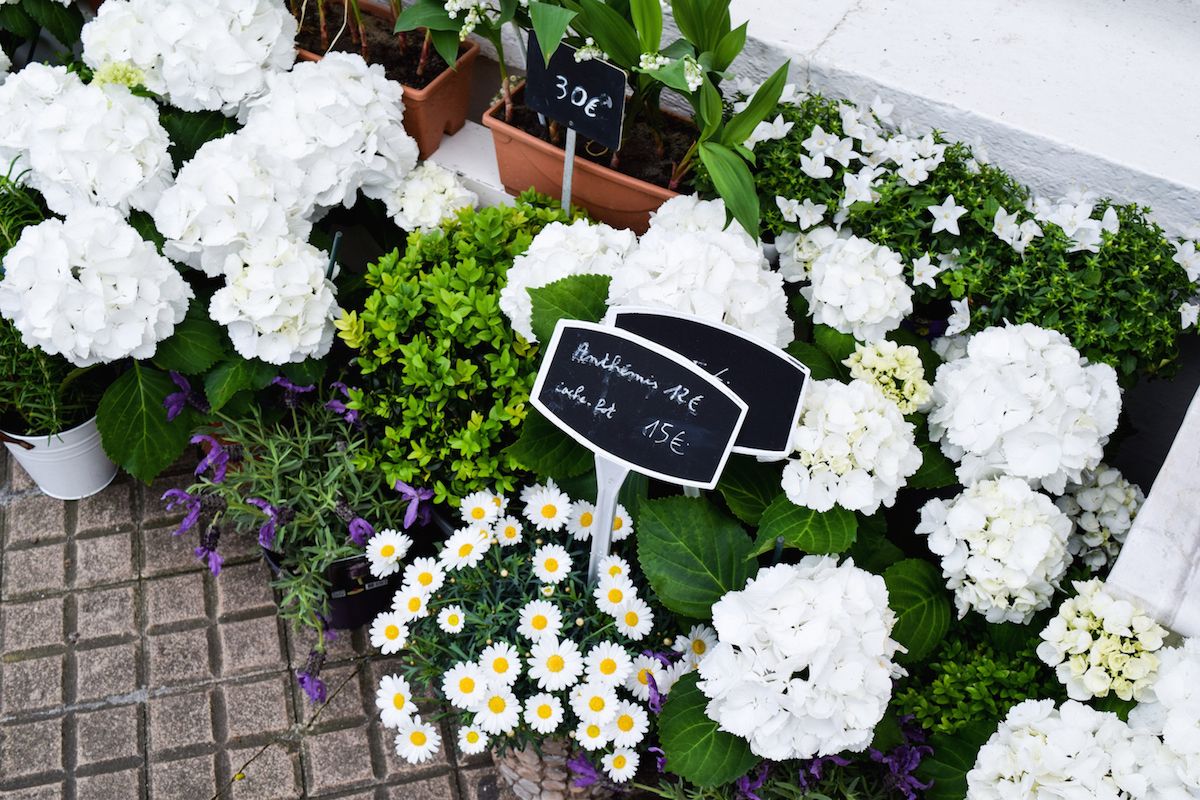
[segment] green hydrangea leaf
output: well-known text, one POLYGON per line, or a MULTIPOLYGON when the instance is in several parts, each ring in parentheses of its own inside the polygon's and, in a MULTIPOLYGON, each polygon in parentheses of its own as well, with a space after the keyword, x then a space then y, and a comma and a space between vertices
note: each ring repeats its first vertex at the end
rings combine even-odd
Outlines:
POLYGON ((71 49, 75 43, 79 41, 84 21, 82 11, 74 4, 66 6, 55 0, 21 0, 21 9, 52 35, 67 49, 71 49))
POLYGON ((782 537, 786 547, 797 549, 809 554, 835 554, 844 552, 854 544, 857 534, 857 518, 854 513, 835 505, 830 511, 820 512, 795 504, 784 494, 779 494, 762 515, 754 548, 754 554, 761 554, 774 549, 777 538, 782 537))
POLYGON ((907 649, 907 653, 897 654, 897 661, 906 664, 918 663, 927 658, 946 635, 952 618, 952 609, 941 574, 934 565, 919 559, 905 559, 887 568, 883 575, 889 593, 889 604, 898 617, 891 636, 907 649))
POLYGON ((841 332, 829 326, 822 324, 816 324, 813 331, 814 339, 817 347, 828 355, 831 361, 838 365, 854 353, 857 343, 853 336, 841 332))
POLYGON ((995 730, 995 725, 977 722, 966 725, 953 735, 938 734, 931 737, 929 743, 933 750, 932 754, 924 758, 916 773, 922 780, 934 784, 923 795, 928 800, 962 800, 966 795, 967 786, 966 775, 974 766, 979 749, 995 730))
POLYGON ((905 558, 903 551, 886 537, 886 521, 881 513, 868 517, 859 516, 857 535, 854 545, 847 551, 847 556, 853 559, 856 566, 881 575, 889 566, 905 558))
POLYGON ((927 441, 923 441, 918 445, 923 457, 922 464, 914 474, 907 480, 907 486, 911 488, 924 489, 937 489, 955 485, 958 481, 953 462, 944 455, 937 444, 927 441))
POLYGON ((166 373, 145 366, 135 361, 130 369, 122 375, 110 386, 101 399, 97 413, 97 422, 103 448, 110 458, 132 475, 148 484, 183 453, 191 434, 188 416, 168 423, 163 400, 178 389, 166 373))
POLYGON ((577 275, 566 277, 541 287, 528 289, 532 302, 532 330, 540 342, 549 342, 559 318, 596 322, 603 317, 607 309, 607 299, 611 277, 599 275, 577 275))
POLYGON ((791 343, 785 350, 789 353, 809 368, 811 380, 835 379, 840 379, 845 371, 839 364, 835 363, 825 351, 809 343, 798 340, 791 343))
POLYGON ((775 498, 780 482, 780 468, 776 465, 760 462, 749 456, 733 456, 728 461, 717 486, 732 513, 742 521, 753 526, 758 525, 763 513, 775 498))
POLYGON ((171 336, 159 344, 153 359, 154 364, 162 370, 173 371, 186 375, 196 375, 209 369, 226 354, 223 329, 201 312, 194 315, 190 313, 175 329, 171 336))
POLYGON ((593 454, 554 425, 539 413, 531 409, 526 417, 520 436, 506 451, 519 465, 541 477, 552 477, 558 479, 574 478, 587 472, 593 465, 593 454))
POLYGON ((752 753, 746 740, 719 730, 717 723, 704 714, 708 699, 697 687, 698 675, 691 673, 680 679, 672 689, 658 719, 659 735, 666 758, 666 769, 701 787, 711 787, 731 782, 753 769, 760 759, 752 753))

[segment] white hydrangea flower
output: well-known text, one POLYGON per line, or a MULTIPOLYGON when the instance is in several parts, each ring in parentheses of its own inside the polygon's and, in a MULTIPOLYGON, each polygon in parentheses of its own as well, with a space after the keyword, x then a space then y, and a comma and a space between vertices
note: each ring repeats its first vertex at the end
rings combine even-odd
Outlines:
POLYGON ((967 775, 967 800, 1062 800, 1067 797, 1082 800, 1141 800, 1195 797, 1184 791, 1169 765, 1168 757, 1157 737, 1129 726, 1113 713, 1101 712, 1069 699, 1057 710, 1052 700, 1029 700, 1012 707, 999 727, 978 752, 974 767, 967 775))
POLYGON ((12 65, 9 58, 2 48, 0 48, 0 85, 4 82, 8 75, 12 65))
POLYGON ((616 272, 609 293, 609 305, 640 305, 670 309, 731 325, 777 346, 784 347, 793 340, 793 324, 787 315, 782 276, 770 269, 754 239, 733 223, 724 230, 725 211, 723 201, 702 201, 691 198, 675 198, 665 203, 651 219, 650 227, 636 249, 616 272))
MULTIPOLYGON (((20 156, 26 162, 31 130, 44 113, 66 90, 79 88, 84 85, 77 75, 68 72, 64 66, 52 67, 36 61, 8 78, 0 86, 0 166, 7 172, 9 165, 20 156)), ((18 163, 15 174, 28 168, 28 163, 18 163)))
POLYGON ((455 173, 427 160, 409 173, 397 191, 385 198, 388 213, 397 226, 407 231, 427 230, 437 227, 441 222, 461 209, 476 207, 478 196, 464 186, 455 173))
POLYGON ((138 234, 115 209, 88 206, 62 220, 52 219, 24 229, 17 244, 8 251, 3 262, 4 276, 0 283, 0 314, 14 323, 28 347, 39 347, 51 355, 60 354, 73 364, 82 367, 129 357, 144 359, 154 356, 158 342, 169 337, 185 316, 193 291, 174 266, 138 234))
POLYGON ((325 276, 329 255, 306 243, 282 239, 263 239, 255 242, 244 249, 239 256, 231 256, 225 271, 227 284, 214 294, 210 306, 210 315, 216 322, 227 325, 235 350, 245 358, 259 358, 270 364, 291 363, 324 356, 332 345, 334 319, 341 312, 336 303, 334 286, 325 276))
POLYGON ((927 407, 932 397, 932 386, 924 379, 924 368, 917 348, 909 345, 902 346, 888 340, 881 340, 869 345, 856 344, 855 352, 843 362, 850 370, 852 379, 860 379, 877 386, 887 398, 896 404, 902 414, 907 415, 927 407))
POLYGON ((237 255, 251 243, 281 239, 307 240, 312 224, 307 220, 313 208, 302 203, 297 190, 304 178, 297 166, 266 148, 253 147, 238 133, 206 143, 180 171, 173 186, 164 192, 153 213, 155 225, 166 239, 164 251, 169 257, 199 269, 214 277, 222 274, 228 257, 237 255))
POLYGON ((295 59, 296 20, 281 0, 115 0, 108 0, 82 31, 83 59, 88 66, 98 71, 112 64, 127 64, 143 72, 145 87, 185 111, 216 110, 233 117, 245 101, 262 93, 269 75, 288 69, 295 59))
POLYGON ((806 233, 790 231, 783 232, 776 239, 776 246, 779 253, 780 272, 786 282, 809 281, 812 263, 841 236, 839 232, 827 226, 819 226, 806 233))
POLYGON ((823 232, 817 240, 829 242, 810 263, 808 271, 811 285, 800 289, 801 293, 809 302, 811 316, 815 322, 828 325, 861 341, 874 342, 899 327, 900 323, 912 310, 913 291, 905 279, 906 269, 898 253, 854 235, 831 237, 823 232))
POLYGON ((1102 463, 1095 470, 1085 471, 1082 483, 1068 485, 1066 494, 1056 500, 1058 507, 1070 517, 1075 526, 1069 544, 1069 551, 1095 572, 1115 561, 1132 525, 1133 520, 1145 499, 1141 488, 1125 479, 1118 470, 1102 463))
POLYGON ((1200 638, 1185 639, 1181 646, 1165 648, 1159 652, 1160 665, 1154 687, 1155 700, 1138 704, 1130 713, 1129 722, 1132 727, 1162 737, 1166 749, 1173 756, 1172 765, 1177 776, 1194 798, 1200 793, 1200 638))
POLYGON ((1000 474, 1014 475, 1054 494, 1062 494, 1068 481, 1082 482, 1084 471, 1098 467, 1104 447, 1117 424, 1121 401, 1115 370, 1105 364, 1087 364, 1063 334, 1030 324, 989 328, 970 337, 966 356, 940 366, 933 386, 933 409, 929 416, 930 435, 948 457, 961 463, 956 473, 964 485, 1000 474))
POLYGON ((529 341, 537 341, 531 326, 531 299, 528 290, 541 287, 565 277, 586 274, 613 276, 626 256, 638 243, 632 231, 613 228, 604 224, 592 224, 585 220, 577 220, 569 224, 552 222, 535 236, 526 251, 515 258, 507 273, 506 285, 501 289, 499 305, 514 329, 529 341))
POLYGON ((1070 561, 1067 545, 1071 522, 1047 496, 1034 491, 1023 480, 1007 476, 975 483, 951 500, 932 499, 922 507, 915 533, 928 536, 929 549, 939 557, 948 588, 953 590, 960 619, 972 608, 993 623, 1009 621, 1025 625, 1036 612, 1047 607, 1070 561))
POLYGON ((866 749, 887 707, 892 691, 892 679, 904 673, 892 660, 900 646, 890 638, 896 617, 888 605, 888 595, 883 578, 831 557, 807 556, 795 565, 782 564, 763 569, 742 590, 726 593, 713 607, 713 622, 719 641, 699 663, 699 688, 710 699, 705 712, 724 730, 746 739, 755 754, 775 761, 866 749))
POLYGON ((1112 596, 1099 579, 1072 583, 1077 593, 1060 604, 1058 613, 1041 633, 1042 642, 1038 645, 1037 654, 1042 661, 1054 668, 1059 679, 1066 687, 1070 699, 1084 701, 1113 693, 1123 700, 1153 699, 1152 688, 1160 660, 1154 651, 1161 649, 1167 631, 1131 602, 1112 596))
POLYGON ((836 505, 872 515, 882 504, 890 507, 895 501, 897 492, 922 463, 922 456, 915 442, 914 428, 874 384, 859 379, 844 385, 836 380, 813 381, 806 393, 801 418, 791 440, 797 457, 790 459, 783 472, 782 487, 792 503, 825 512, 836 505))

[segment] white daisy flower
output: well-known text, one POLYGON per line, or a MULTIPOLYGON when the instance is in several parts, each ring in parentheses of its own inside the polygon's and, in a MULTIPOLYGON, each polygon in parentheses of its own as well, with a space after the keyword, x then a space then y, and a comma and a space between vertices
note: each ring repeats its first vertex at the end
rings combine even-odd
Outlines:
POLYGON ((384 612, 376 616, 369 631, 370 639, 372 646, 380 650, 381 654, 388 655, 397 652, 406 644, 409 631, 404 619, 394 612, 384 612))
POLYGON ((632 671, 633 663, 627 651, 615 643, 606 641, 591 647, 585 659, 585 681, 615 686, 623 683, 632 671))
POLYGON ((394 594, 392 605, 393 611, 400 617, 403 622, 408 622, 428 616, 427 595, 418 589, 403 587, 394 594))
POLYGON ((474 722, 483 730, 493 735, 507 734, 513 731, 520 722, 521 704, 511 689, 505 686, 491 688, 487 691, 482 701, 476 709, 474 722))
POLYGON ((460 605, 450 605, 442 609, 439 613, 437 619, 437 623, 442 631, 453 634, 461 632, 465 624, 465 614, 460 605))
POLYGON ((617 702, 616 714, 610 726, 610 732, 614 745, 620 748, 633 748, 642 741, 649 729, 649 719, 646 710, 639 705, 628 701, 621 700, 617 702))
POLYGON ((485 648, 479 656, 479 664, 487 676, 492 686, 511 686, 521 674, 521 657, 516 648, 506 642, 497 642, 485 648))
POLYGON ((539 688, 549 691, 557 691, 568 688, 576 683, 583 671, 584 665, 578 646, 570 639, 559 640, 553 637, 546 637, 533 644, 527 661, 529 677, 537 682, 539 688))
POLYGON ((455 532, 447 539, 443 548, 439 554, 439 560, 448 569, 453 570, 476 566, 486 552, 490 545, 488 540, 481 540, 478 531, 473 528, 463 528, 455 532))
POLYGON ((635 775, 638 766, 639 758, 637 753, 629 749, 622 748, 602 757, 602 763, 604 770, 614 782, 619 783, 627 781, 635 775))
POLYGON ((717 645, 718 639, 716 631, 706 625, 700 624, 692 627, 686 636, 676 637, 673 647, 675 651, 683 654, 686 660, 694 666, 698 666, 703 657, 717 645))
POLYGON ((602 559, 599 566, 599 574, 614 577, 622 575, 626 576, 630 575, 631 569, 629 563, 621 557, 614 555, 609 555, 602 559))
POLYGON ((523 539, 523 530, 520 521, 514 516, 504 516, 497 519, 493 527, 493 533, 500 546, 505 547, 520 543, 523 539))
POLYGON ((417 706, 413 703, 409 683, 402 677, 394 674, 382 676, 376 696, 376 705, 379 710, 382 723, 387 727, 395 728, 408 719, 418 711, 417 706))
POLYGON ((463 498, 460 504, 460 508, 463 519, 469 525, 487 525, 499 515, 499 509, 492 493, 487 491, 476 491, 463 498))
POLYGON ((637 699, 643 702, 648 702, 650 697, 650 679, 654 679, 656 687, 661 687, 665 670, 661 662, 656 658, 645 655, 640 655, 634 658, 631 672, 625 683, 625 688, 637 699))
POLYGON ((442 679, 442 692, 449 702, 457 708, 470 711, 475 709, 484 699, 488 685, 488 676, 480 666, 471 662, 460 662, 444 673, 442 679))
POLYGON ((575 739, 583 748, 590 751, 606 747, 610 740, 609 733, 604 726, 596 723, 580 722, 575 731, 575 739))
POLYGON ((518 634, 532 641, 537 641, 547 636, 557 637, 562 629, 562 613, 556 606, 551 603, 541 600, 533 600, 526 604, 519 612, 519 621, 518 634))
POLYGON ((568 495, 557 488, 553 481, 548 481, 548 485, 530 493, 525 506, 524 515, 538 530, 558 531, 566 524, 571 512, 571 501, 568 495))
POLYGON ((438 752, 441 742, 439 733, 433 725, 422 721, 419 716, 413 716, 402 723, 398 728, 396 739, 396 754, 411 764, 418 764, 430 759, 438 752))
POLYGON ((668 695, 680 678, 692 671, 696 669, 688 659, 681 659, 663 670, 661 675, 656 676, 656 686, 660 694, 664 697, 668 695))
POLYGON ((591 538, 592 530, 595 520, 595 505, 585 501, 576 501, 572 506, 571 512, 566 523, 566 528, 575 540, 585 541, 591 538))
POLYGON ((562 703, 558 697, 548 693, 538 693, 528 698, 525 703, 524 716, 526 723, 537 732, 543 734, 550 734, 557 730, 563 719, 564 715, 562 703))
POLYGON ((458 734, 458 748, 463 754, 470 755, 478 754, 483 752, 487 749, 488 743, 488 736, 478 727, 473 725, 459 729, 458 734))
POLYGON ((621 575, 615 577, 601 574, 593 595, 600 610, 610 615, 616 615, 621 607, 627 602, 638 599, 636 588, 627 576, 621 575))
POLYGON ((496 508, 496 512, 497 516, 502 516, 506 514, 508 506, 508 501, 507 497, 495 493, 491 493, 491 499, 493 504, 496 508))
POLYGON ((534 571, 538 579, 543 583, 556 584, 566 578, 570 571, 572 566, 570 554, 562 547, 558 545, 543 545, 534 553, 534 571))
POLYGON ((614 617, 618 631, 634 640, 641 640, 651 631, 653 624, 653 614, 649 606, 642 599, 634 598, 621 605, 614 617))
POLYGON ((376 577, 384 577, 399 571, 399 563, 404 557, 412 545, 412 540, 406 535, 391 529, 386 529, 378 532, 368 540, 365 550, 365 554, 368 559, 371 574, 376 577))
POLYGON ((612 529, 612 539, 614 542, 623 540, 627 538, 633 533, 634 529, 632 519, 623 505, 618 504, 614 517, 612 529))
POLYGON ((573 711, 582 721, 605 725, 614 720, 618 700, 615 690, 611 685, 591 681, 580 684, 573 688, 570 694, 570 704, 573 711))
POLYGON ((445 572, 434 558, 417 558, 404 569, 403 586, 414 589, 428 595, 437 591, 443 586, 445 579, 445 572))

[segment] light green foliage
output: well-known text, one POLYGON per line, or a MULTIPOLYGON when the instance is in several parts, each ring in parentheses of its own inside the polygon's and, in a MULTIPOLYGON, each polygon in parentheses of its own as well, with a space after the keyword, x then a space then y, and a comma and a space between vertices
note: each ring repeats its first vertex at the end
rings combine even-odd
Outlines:
POLYGON ((537 369, 536 348, 512 331, 497 304, 512 259, 525 250, 535 234, 551 222, 569 218, 547 199, 527 193, 513 206, 463 211, 439 230, 411 235, 403 258, 395 251, 369 267, 367 281, 373 290, 361 310, 348 313, 338 323, 342 340, 358 351, 359 390, 352 393, 351 407, 360 410, 372 436, 372 446, 355 455, 358 467, 380 470, 390 483, 398 480, 435 489, 437 502, 455 502, 470 491, 488 487, 505 493, 514 487, 519 464, 503 450, 515 441, 527 412, 527 401, 537 369))

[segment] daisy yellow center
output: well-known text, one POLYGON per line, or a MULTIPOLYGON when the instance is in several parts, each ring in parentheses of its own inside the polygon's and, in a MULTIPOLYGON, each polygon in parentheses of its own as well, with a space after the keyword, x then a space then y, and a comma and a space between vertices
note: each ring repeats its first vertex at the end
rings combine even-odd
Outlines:
POLYGON ((584 527, 590 527, 593 522, 593 517, 592 513, 588 512, 584 512, 580 518, 580 524, 584 527))
POLYGON ((418 577, 418 582, 424 586, 428 586, 432 584, 434 579, 432 573, 426 572, 422 572, 418 577))
POLYGON ((692 642, 691 648, 694 653, 698 655, 703 655, 707 649, 706 643, 701 639, 697 639, 692 642))
POLYGON ((425 733, 421 731, 413 731, 410 735, 410 740, 413 745, 419 747, 424 746, 427 741, 427 737, 425 733))
POLYGON ((510 525, 504 529, 504 536, 508 539, 512 539, 516 537, 517 533, 516 528, 510 525))
POLYGON ((614 769, 620 770, 625 768, 627 761, 626 757, 623 755, 616 755, 613 759, 612 764, 614 769))
POLYGON ((476 684, 472 677, 463 677, 459 683, 459 688, 462 693, 469 694, 475 690, 476 684))
POLYGON ((541 510, 541 513, 543 517, 548 519, 556 517, 558 513, 557 507, 553 504, 548 503, 543 506, 541 510))
POLYGON ((493 496, 492 501, 497 508, 502 507, 502 498, 498 496, 493 496))
POLYGON ((397 710, 402 710, 406 706, 407 700, 406 696, 402 693, 396 693, 393 698, 393 704, 397 710))
POLYGON ((395 625, 389 625, 384 629, 384 634, 387 639, 393 640, 399 637, 400 633, 399 627, 395 625))
POLYGON ((649 680, 650 670, 643 668, 639 670, 637 675, 637 679, 640 684, 648 686, 649 680))
POLYGON ((548 719, 552 717, 553 713, 553 708, 548 704, 541 704, 537 710, 537 715, 542 719, 548 719))
POLYGON ((607 594, 608 601, 613 604, 620 604, 624 598, 624 594, 622 590, 614 587, 609 590, 607 594))
POLYGON ((565 667, 565 659, 561 656, 556 654, 548 657, 546 664, 547 668, 550 672, 557 673, 562 671, 565 667))
POLYGON ((539 614, 533 617, 531 621, 531 626, 536 630, 544 630, 548 625, 548 620, 546 616, 539 614))
POLYGON ((476 520, 482 520, 486 516, 486 512, 484 508, 478 506, 472 509, 471 514, 472 518, 476 520))
POLYGON ((505 674, 509 669, 509 663, 507 659, 503 657, 498 657, 493 662, 493 670, 499 674, 505 674))
POLYGON ((609 575, 614 577, 623 573, 622 568, 618 565, 614 565, 609 568, 608 573, 609 575))
POLYGON ((586 730, 586 734, 589 738, 593 739, 597 738, 601 735, 601 731, 598 725, 592 724, 587 726, 586 730))
POLYGON ((622 518, 618 516, 614 519, 613 528, 614 531, 619 531, 623 528, 624 522, 622 518))
POLYGON ((626 714, 618 716, 617 725, 620 730, 627 733, 631 731, 634 727, 634 721, 631 715, 626 714))
POLYGON ((507 706, 506 701, 501 696, 494 696, 488 700, 488 708, 492 713, 497 714, 503 713, 507 706))
POLYGON ((629 627, 636 627, 639 623, 640 619, 637 613, 632 611, 627 611, 624 617, 625 624, 629 627))
POLYGON ((452 614, 447 617, 447 622, 449 626, 458 626, 460 619, 457 614, 452 614))
POLYGON ((602 674, 607 675, 611 675, 615 673, 617 669, 617 664, 615 660, 611 658, 605 658, 600 662, 599 669, 602 674))
POLYGON ((420 610, 421 604, 421 599, 418 597, 410 597, 407 603, 408 611, 414 613, 420 610))
POLYGON ((590 710, 594 712, 600 712, 604 710, 606 704, 604 699, 599 696, 594 696, 589 701, 588 705, 590 710))
POLYGON ((474 744, 478 742, 480 738, 478 732, 474 731, 468 731, 465 737, 468 743, 474 744))
POLYGON ((390 544, 386 544, 381 547, 380 551, 380 555, 385 558, 390 558, 395 554, 396 548, 390 544))
POLYGON ((544 563, 544 568, 549 572, 557 572, 559 568, 559 563, 557 559, 551 558, 547 558, 544 563))
POLYGON ((474 549, 474 545, 470 543, 465 543, 461 545, 458 551, 458 556, 461 558, 465 558, 471 554, 474 549))

